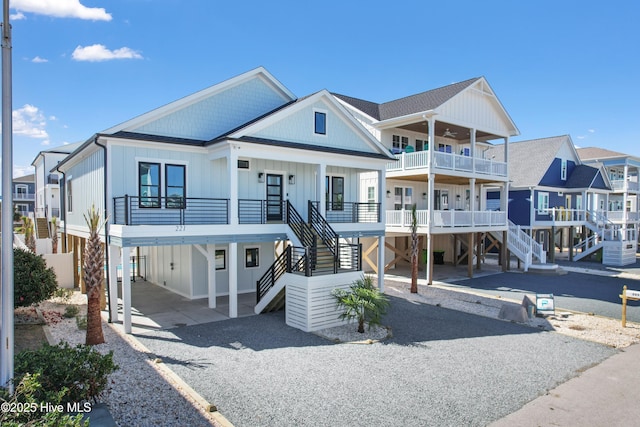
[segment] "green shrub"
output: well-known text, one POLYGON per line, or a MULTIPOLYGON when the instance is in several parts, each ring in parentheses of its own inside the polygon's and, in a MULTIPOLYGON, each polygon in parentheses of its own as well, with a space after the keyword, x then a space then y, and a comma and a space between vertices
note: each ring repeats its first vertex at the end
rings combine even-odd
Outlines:
POLYGON ((72 347, 67 343, 61 343, 55 346, 46 344, 38 350, 29 350, 18 353, 15 358, 15 377, 19 380, 28 373, 40 375, 40 382, 43 388, 34 394, 34 397, 43 401, 50 393, 65 389, 65 393, 60 398, 61 403, 83 402, 96 399, 105 389, 107 384, 107 376, 119 368, 113 362, 113 352, 103 355, 90 346, 82 345, 72 347))
POLYGON ((78 329, 82 330, 86 330, 87 328, 87 316, 85 315, 83 316, 77 316, 76 318, 76 322, 78 329))
POLYGON ((73 289, 58 287, 54 292, 53 296, 61 299, 64 301, 68 301, 71 297, 73 294, 73 289))
POLYGON ((28 306, 36 304, 49 298, 53 295, 57 287, 57 279, 55 273, 52 268, 47 268, 45 261, 42 257, 26 250, 14 248, 14 301, 15 307, 28 306))
POLYGON ((65 311, 63 315, 66 318, 72 318, 76 316, 79 312, 79 310, 77 306, 75 305, 68 305, 65 309, 65 311))
POLYGON ((350 320, 356 319, 358 323, 358 333, 364 333, 364 323, 368 321, 369 327, 380 324, 381 318, 386 313, 389 303, 388 298, 375 287, 370 276, 366 276, 352 283, 349 291, 339 288, 334 289, 332 293, 336 301, 338 308, 342 310, 340 318, 350 320))
MULTIPOLYGON (((62 403, 61 399, 67 389, 62 389, 56 392, 45 392, 40 382, 40 374, 26 374, 16 387, 14 395, 10 396, 6 390, 0 390, 0 403, 12 405, 22 410, 4 410, 0 412, 0 424, 4 427, 39 426, 56 427, 89 427, 89 420, 82 420, 82 414, 73 416, 61 411, 42 411, 41 404, 56 406, 62 403), (42 400, 35 397, 44 395, 46 400, 42 400)), ((8 409, 13 409, 10 405, 8 409)))

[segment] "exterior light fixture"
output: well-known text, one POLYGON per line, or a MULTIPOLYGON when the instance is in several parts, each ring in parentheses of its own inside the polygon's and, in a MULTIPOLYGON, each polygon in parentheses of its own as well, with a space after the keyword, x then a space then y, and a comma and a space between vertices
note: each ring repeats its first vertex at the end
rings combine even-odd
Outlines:
POLYGON ((288 180, 290 185, 294 185, 295 183, 295 175, 289 175, 288 180))
POLYGON ((259 172, 258 175, 258 182, 263 183, 265 182, 264 174, 263 172, 259 172))

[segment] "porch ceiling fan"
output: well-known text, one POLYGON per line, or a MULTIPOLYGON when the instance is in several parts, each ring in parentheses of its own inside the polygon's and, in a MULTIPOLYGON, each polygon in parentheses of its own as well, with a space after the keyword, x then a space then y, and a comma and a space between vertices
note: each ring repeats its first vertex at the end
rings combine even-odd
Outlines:
POLYGON ((448 128, 447 127, 442 136, 444 137, 448 137, 452 138, 456 137, 457 133, 458 132, 453 132, 448 128))

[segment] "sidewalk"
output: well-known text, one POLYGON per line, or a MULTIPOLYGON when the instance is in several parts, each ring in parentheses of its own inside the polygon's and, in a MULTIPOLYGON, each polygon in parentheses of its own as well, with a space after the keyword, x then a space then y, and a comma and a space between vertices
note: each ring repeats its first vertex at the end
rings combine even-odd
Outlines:
POLYGON ((517 426, 521 427, 570 426, 604 426, 611 427, 636 425, 640 419, 640 406, 638 402, 637 392, 640 381, 640 343, 626 348, 598 365, 587 370, 580 375, 560 385, 546 394, 530 402, 519 410, 490 425, 494 427, 506 427, 517 426))

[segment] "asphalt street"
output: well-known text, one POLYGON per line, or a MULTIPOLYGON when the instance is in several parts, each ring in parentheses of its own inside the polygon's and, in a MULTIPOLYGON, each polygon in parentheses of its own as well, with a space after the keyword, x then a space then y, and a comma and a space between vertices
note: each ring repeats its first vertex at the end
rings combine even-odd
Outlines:
MULTIPOLYGON (((524 295, 547 294, 553 294, 556 308, 589 313, 617 319, 621 318, 622 304, 620 296, 624 285, 633 290, 640 290, 640 280, 571 272, 565 275, 552 275, 524 274, 516 272, 507 273, 462 280, 442 285, 445 287, 470 289, 482 293, 518 301, 522 300, 524 295)), ((640 301, 629 301, 627 308, 627 320, 640 323, 640 301)))

